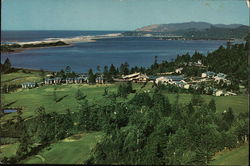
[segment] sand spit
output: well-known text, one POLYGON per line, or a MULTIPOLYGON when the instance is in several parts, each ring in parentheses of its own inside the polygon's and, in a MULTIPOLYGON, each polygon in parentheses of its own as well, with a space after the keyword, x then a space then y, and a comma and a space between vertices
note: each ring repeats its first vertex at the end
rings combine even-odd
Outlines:
POLYGON ((116 34, 111 34, 95 36, 81 36, 69 38, 52 38, 45 40, 38 41, 22 42, 15 42, 15 43, 20 45, 31 44, 36 44, 45 43, 49 44, 50 43, 54 43, 60 41, 64 42, 68 44, 80 42, 94 42, 98 39, 112 38, 121 37, 121 33, 114 33, 116 34))

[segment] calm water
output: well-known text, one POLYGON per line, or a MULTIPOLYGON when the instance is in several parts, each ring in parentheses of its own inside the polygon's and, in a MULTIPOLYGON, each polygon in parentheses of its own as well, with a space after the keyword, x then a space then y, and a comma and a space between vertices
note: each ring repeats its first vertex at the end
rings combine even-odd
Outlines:
MULTIPOLYGON (((118 67, 121 63, 128 62, 130 66, 150 66, 154 60, 154 56, 158 56, 158 61, 166 60, 170 61, 175 58, 179 54, 184 54, 188 52, 191 54, 197 51, 205 54, 209 51, 212 51, 216 49, 221 45, 226 45, 226 41, 207 41, 203 40, 199 41, 184 41, 178 40, 174 41, 158 40, 150 38, 124 37, 125 38, 101 39, 96 42, 84 43, 76 43, 71 46, 63 47, 45 48, 41 49, 27 50, 23 52, 8 54, 2 54, 1 57, 2 64, 7 57, 8 57, 13 65, 17 67, 50 70, 57 71, 69 65, 74 72, 85 72, 91 67, 95 72, 97 65, 100 65, 102 69, 105 65, 113 64, 118 67)), ((33 40, 38 40, 35 37, 33 36, 33 40)), ((48 36, 45 38, 54 37, 52 36, 48 36)), ((90 32, 94 35, 97 33, 90 32)))
POLYGON ((17 112, 17 110, 10 109, 6 109, 5 111, 4 109, 4 113, 8 113, 17 112))

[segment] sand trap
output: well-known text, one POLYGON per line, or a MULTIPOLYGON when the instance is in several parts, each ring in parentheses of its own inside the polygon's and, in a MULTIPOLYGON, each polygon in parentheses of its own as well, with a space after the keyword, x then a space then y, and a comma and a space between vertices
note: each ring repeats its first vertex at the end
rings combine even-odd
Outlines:
POLYGON ((62 142, 72 142, 80 140, 85 134, 86 133, 80 133, 82 134, 77 134, 67 138, 63 139, 62 142))

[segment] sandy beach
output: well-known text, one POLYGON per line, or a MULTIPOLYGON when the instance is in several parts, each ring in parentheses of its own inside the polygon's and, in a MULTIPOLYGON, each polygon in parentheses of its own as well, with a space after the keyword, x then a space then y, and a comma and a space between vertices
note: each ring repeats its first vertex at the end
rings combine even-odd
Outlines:
POLYGON ((80 42, 94 42, 98 39, 111 38, 121 37, 121 33, 114 33, 116 34, 111 34, 95 36, 81 36, 70 38, 53 38, 45 40, 36 41, 24 42, 14 42, 17 44, 21 45, 30 44, 34 44, 45 43, 49 44, 50 43, 54 43, 60 41, 61 41, 67 44, 75 43, 80 42))

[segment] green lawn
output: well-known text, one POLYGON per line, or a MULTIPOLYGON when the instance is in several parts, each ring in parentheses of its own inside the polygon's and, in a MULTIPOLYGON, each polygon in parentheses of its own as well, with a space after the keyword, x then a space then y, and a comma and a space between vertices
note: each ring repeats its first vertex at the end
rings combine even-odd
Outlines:
MULTIPOLYGON (((15 92, 3 95, 3 102, 5 105, 9 105, 9 107, 21 107, 23 111, 23 117, 25 118, 34 115, 35 109, 41 106, 45 107, 46 112, 53 112, 64 113, 67 108, 73 112, 78 111, 78 105, 75 96, 76 91, 79 89, 86 95, 88 100, 97 102, 103 98, 104 88, 107 87, 110 92, 116 92, 119 83, 114 84, 94 85, 81 84, 57 85, 49 85, 32 89, 21 89, 15 92), (54 101, 54 97, 53 93, 55 87, 56 89, 56 95, 57 99, 62 99, 58 102, 54 101)), ((221 112, 231 106, 235 113, 243 112, 248 112, 248 96, 224 96, 218 97, 203 95, 203 97, 207 103, 213 98, 215 99, 217 108, 217 112, 221 112)), ((179 103, 188 103, 193 95, 190 94, 179 94, 179 103)), ((142 84, 133 84, 133 88, 139 91, 151 90, 150 93, 152 92, 152 84, 147 84, 147 86, 141 89, 142 84)), ((171 103, 174 103, 176 99, 176 94, 170 94, 164 93, 168 97, 171 103)), ((12 113, 5 116, 1 119, 5 120, 10 119, 17 113, 12 113)), ((135 94, 130 94, 127 100, 131 99, 135 94)), ((123 100, 122 98, 118 100, 123 100)))
POLYGON ((82 164, 84 160, 88 159, 91 150, 101 138, 103 134, 104 133, 98 132, 92 132, 90 133, 84 133, 69 137, 69 138, 65 139, 53 144, 48 148, 46 148, 36 155, 29 158, 21 162, 21 163, 28 164, 82 164))
MULTIPOLYGON (((78 85, 71 84, 73 85, 60 85, 62 86, 57 85, 45 86, 37 88, 31 89, 22 89, 18 91, 3 95, 3 99, 4 103, 8 105, 8 104, 13 103, 8 107, 21 107, 23 111, 23 117, 27 117, 33 115, 34 115, 35 109, 41 106, 45 107, 46 112, 64 112, 68 107, 72 112, 77 111, 78 107, 77 100, 76 102, 75 95, 76 91, 79 89, 85 94, 87 95, 87 99, 92 100, 97 100, 103 97, 102 95, 104 91, 104 87, 109 85, 88 85, 84 84, 78 85), (56 93, 57 98, 62 100, 58 102, 54 101, 54 97, 53 94, 54 88, 57 88, 56 93)), ((12 116, 16 114, 14 113, 7 115, 3 117, 5 119, 12 116)), ((110 85, 109 89, 114 91, 114 85, 110 85)))
POLYGON ((249 144, 245 145, 244 145, 238 148, 234 149, 230 151, 222 152, 221 154, 217 154, 214 159, 215 160, 211 162, 210 165, 240 165, 245 166, 249 165, 249 144))
MULTIPOLYGON (((230 107, 232 107, 233 111, 236 113, 244 112, 248 112, 248 96, 244 95, 234 96, 221 96, 217 97, 209 95, 202 95, 202 97, 205 101, 207 104, 213 97, 215 100, 216 104, 217 112, 222 112, 230 107)), ((179 98, 180 103, 187 103, 191 100, 192 96, 192 94, 181 94, 180 93, 179 98)), ((167 94, 168 97, 171 103, 173 103, 176 99, 176 94, 167 94)))

